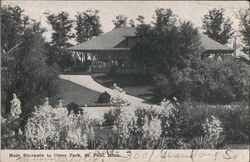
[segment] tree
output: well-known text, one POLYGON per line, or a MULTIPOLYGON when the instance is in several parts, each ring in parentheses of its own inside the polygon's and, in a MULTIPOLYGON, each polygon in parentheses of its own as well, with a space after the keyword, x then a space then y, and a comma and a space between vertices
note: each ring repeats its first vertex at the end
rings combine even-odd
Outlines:
POLYGON ((63 11, 62 13, 56 14, 45 13, 47 17, 48 23, 53 27, 51 28, 55 31, 52 34, 51 48, 49 48, 50 50, 50 54, 49 55, 51 60, 54 59, 51 63, 56 63, 61 67, 59 68, 64 69, 67 67, 65 63, 64 65, 65 61, 69 67, 73 65, 71 59, 67 59, 72 57, 70 53, 64 49, 70 46, 72 46, 68 41, 73 37, 73 33, 72 35, 71 30, 73 26, 73 20, 70 20, 69 17, 68 13, 63 11))
POLYGON ((48 23, 53 27, 51 28, 55 31, 52 34, 52 44, 58 46, 56 47, 62 48, 66 47, 70 44, 68 44, 68 40, 73 37, 71 30, 73 26, 73 21, 68 18, 69 17, 68 13, 63 11, 64 12, 58 13, 60 14, 55 14, 45 13, 47 17, 48 23))
POLYGON ((45 46, 44 38, 40 34, 34 33, 30 30, 25 33, 25 35, 23 47, 20 51, 21 55, 17 59, 18 68, 17 85, 16 89, 17 93, 25 108, 24 112, 26 112, 33 109, 34 104, 36 104, 36 100, 43 99, 46 97, 53 97, 57 92, 57 70, 53 66, 49 66, 46 62, 48 52, 45 46))
POLYGON ((203 23, 202 27, 205 31, 204 34, 205 34, 212 39, 222 44, 224 44, 228 43, 228 41, 232 36, 234 33, 232 27, 232 23, 229 18, 224 18, 224 12, 225 10, 221 8, 222 9, 217 9, 213 8, 215 9, 210 10, 208 14, 204 15, 203 19, 203 23))
POLYGON ((12 94, 15 93, 22 102, 22 115, 26 114, 32 109, 34 105, 30 106, 36 99, 46 97, 44 96, 52 97, 56 92, 56 84, 57 72, 54 68, 50 66, 45 62, 47 55, 47 51, 45 47, 44 39, 42 35, 45 30, 41 28, 40 23, 33 20, 24 14, 20 7, 2 6, 1 10, 3 14, 7 15, 1 24, 4 30, 4 35, 2 38, 3 46, 7 52, 6 51, 4 55, 1 51, 2 56, 1 63, 1 104, 2 110, 4 109, 7 114, 10 107, 9 102, 12 98, 12 94), (14 41, 11 41, 13 36, 15 35, 14 41), (13 28, 13 31, 8 29, 8 27, 13 28), (15 26, 8 26, 11 24, 15 24, 15 26))
POLYGON ((175 16, 170 9, 157 9, 155 18, 154 27, 152 27, 148 24, 137 25, 136 33, 140 40, 132 49, 134 59, 142 63, 146 64, 147 67, 152 67, 156 68, 164 73, 169 73, 170 69, 175 68, 173 67, 182 68, 188 66, 187 62, 198 55, 200 49, 199 46, 199 37, 198 30, 194 27, 192 23, 188 22, 181 22, 179 27, 175 24, 176 20, 175 16))
POLYGON ((190 93, 190 87, 189 77, 190 69, 198 62, 200 62, 200 54, 201 50, 200 45, 200 36, 197 29, 191 22, 181 21, 177 22, 177 16, 173 14, 172 9, 156 9, 154 18, 153 27, 149 24, 142 24, 138 25, 136 29, 136 33, 140 40, 132 49, 132 57, 137 61, 146 65, 146 67, 156 69, 158 75, 160 76, 155 78, 155 95, 158 96, 159 101, 163 99, 164 97, 168 98, 172 98, 176 96, 181 99, 186 98, 190 93))
POLYGON ((128 17, 127 17, 123 15, 118 15, 118 17, 117 15, 113 21, 112 21, 115 27, 116 28, 124 26, 127 26, 127 23, 128 17))
POLYGON ((135 23, 133 19, 130 19, 129 24, 131 27, 135 27, 135 23))
POLYGON ((242 34, 243 38, 244 47, 243 47, 242 51, 249 56, 250 56, 250 9, 245 9, 247 10, 241 10, 240 13, 240 33, 242 34))
POLYGON ((98 36, 104 32, 101 29, 101 25, 100 21, 99 12, 98 10, 87 10, 85 11, 80 13, 78 12, 76 16, 76 28, 75 26, 76 32, 76 39, 78 43, 81 43, 92 38, 93 37, 98 36))
POLYGON ((3 53, 7 52, 9 50, 21 42, 21 39, 20 38, 24 32, 24 31, 26 28, 27 27, 29 18, 25 15, 23 14, 23 10, 18 6, 13 7, 9 5, 7 6, 3 6, 1 9, 1 18, 2 16, 1 23, 1 48, 3 53))
POLYGON ((177 19, 176 15, 174 15, 171 9, 157 8, 155 11, 155 13, 153 17, 153 19, 156 21, 152 23, 154 24, 156 29, 157 29, 157 31, 161 32, 165 30, 172 30, 172 27, 175 27, 175 22, 176 24, 177 19))
POLYGON ((146 18, 144 16, 140 15, 139 14, 136 20, 140 23, 138 24, 145 24, 144 18, 146 18))

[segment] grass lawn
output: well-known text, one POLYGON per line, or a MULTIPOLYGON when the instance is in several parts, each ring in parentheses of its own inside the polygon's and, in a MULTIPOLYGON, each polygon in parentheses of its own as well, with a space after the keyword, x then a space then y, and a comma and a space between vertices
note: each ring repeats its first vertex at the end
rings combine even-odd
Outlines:
POLYGON ((109 104, 103 104, 97 103, 98 98, 100 94, 100 93, 87 88, 81 86, 70 81, 62 79, 60 79, 58 80, 59 86, 59 92, 57 96, 57 98, 59 98, 63 100, 63 105, 66 105, 72 102, 78 103, 77 104, 80 106, 84 106, 85 104, 89 106, 109 106, 109 104))
POLYGON ((120 75, 102 74, 96 74, 91 76, 95 79, 93 80, 95 80, 102 85, 109 88, 113 88, 113 84, 116 83, 117 83, 118 86, 125 90, 126 93, 149 101, 153 98, 153 94, 152 89, 153 91, 152 81, 150 77, 143 75, 120 75))

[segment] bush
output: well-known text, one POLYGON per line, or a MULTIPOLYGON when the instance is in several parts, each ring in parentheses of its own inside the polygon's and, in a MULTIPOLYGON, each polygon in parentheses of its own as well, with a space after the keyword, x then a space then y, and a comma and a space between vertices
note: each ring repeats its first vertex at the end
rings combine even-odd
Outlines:
POLYGON ((243 62, 236 60, 232 58, 228 58, 221 61, 216 61, 209 59, 203 60, 192 66, 188 68, 180 69, 176 68, 172 68, 168 76, 164 74, 160 74, 154 78, 155 82, 155 89, 156 99, 169 98, 175 96, 182 101, 189 101, 202 102, 212 104, 229 104, 236 101, 249 101, 249 80, 248 65, 243 62))
POLYGON ((122 88, 118 87, 116 83, 113 84, 114 88, 113 91, 113 95, 110 100, 111 105, 117 107, 121 107, 130 105, 131 104, 127 101, 126 97, 126 93, 122 88))
POLYGON ((114 125, 114 122, 115 120, 118 116, 119 114, 120 116, 121 110, 120 108, 114 108, 116 109, 112 109, 107 112, 104 113, 104 120, 103 125, 106 126, 110 126, 114 125))
POLYGON ((227 143, 231 143, 246 144, 248 143, 249 135, 249 118, 250 120, 249 113, 249 107, 247 103, 234 104, 230 105, 209 105, 201 103, 188 102, 184 102, 181 106, 186 112, 185 113, 184 118, 186 125, 183 130, 183 132, 185 136, 185 138, 190 139, 197 138, 195 137, 203 136, 204 134, 201 123, 205 122, 207 118, 210 118, 210 116, 214 116, 220 120, 224 129, 225 141, 227 143))
POLYGON ((98 125, 102 119, 91 120, 83 110, 79 111, 79 106, 73 102, 67 106, 68 111, 64 108, 54 108, 50 106, 47 99, 43 106, 35 107, 35 111, 30 114, 23 130, 18 128, 20 123, 16 120, 1 118, 2 134, 1 138, 4 142, 1 144, 2 148, 11 149, 67 149, 102 149, 106 148, 119 149, 175 149, 179 148, 194 149, 218 149, 222 148, 227 144, 248 144, 249 126, 249 111, 249 107, 247 103, 227 105, 210 105, 191 102, 186 102, 180 105, 177 101, 174 105, 169 100, 163 100, 160 106, 136 107, 134 110, 132 106, 128 109, 123 107, 117 107, 104 114, 104 127, 98 125), (67 115, 70 110, 75 112, 67 115))
POLYGON ((98 98, 98 103, 109 103, 111 98, 110 94, 105 91, 103 94, 102 92, 98 98))
POLYGON ((184 145, 182 141, 182 128, 184 125, 181 112, 172 104, 168 101, 163 101, 161 106, 147 107, 136 108, 135 110, 129 110, 122 108, 119 113, 115 117, 113 130, 116 134, 118 139, 118 146, 117 144, 118 149, 128 148, 131 149, 149 149, 158 148, 156 149, 165 148, 171 149, 178 148, 182 148, 184 145))
MULTIPOLYGON (((72 114, 67 115, 67 111, 64 109, 56 109, 48 105, 44 105, 36 109, 36 110, 28 120, 27 125, 26 123, 24 134, 26 139, 25 144, 26 142, 26 149, 73 149, 78 148, 82 149, 88 147, 88 142, 91 137, 93 132, 89 129, 90 127, 90 120, 88 116, 84 113, 77 115, 72 114)), ((78 107, 73 102, 69 107, 78 107)))
POLYGON ((68 111, 68 114, 69 116, 72 110, 75 115, 81 114, 82 115, 83 114, 83 110, 79 107, 79 105, 73 102, 72 102, 66 106, 68 111))

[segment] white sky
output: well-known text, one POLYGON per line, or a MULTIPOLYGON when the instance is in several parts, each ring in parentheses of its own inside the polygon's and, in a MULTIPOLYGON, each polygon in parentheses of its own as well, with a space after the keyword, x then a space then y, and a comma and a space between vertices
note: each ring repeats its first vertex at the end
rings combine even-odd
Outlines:
POLYGON ((44 34, 47 40, 50 40, 52 30, 46 21, 46 17, 43 13, 46 11, 50 11, 52 13, 58 13, 62 11, 68 12, 70 16, 70 19, 75 19, 74 15, 78 12, 83 11, 87 9, 97 9, 101 11, 99 13, 103 31, 106 32, 112 30, 114 26, 112 22, 115 16, 121 14, 133 19, 136 19, 138 15, 143 15, 146 22, 152 22, 152 17, 156 8, 171 8, 175 14, 179 16, 183 20, 189 20, 195 24, 195 26, 200 27, 202 23, 202 17, 207 13, 209 9, 216 8, 224 8, 226 11, 225 16, 230 18, 234 23, 233 27, 236 31, 238 28, 238 20, 236 19, 236 15, 240 9, 245 9, 249 7, 249 1, 211 1, 213 2, 205 1, 2 1, 2 5, 8 5, 6 4, 16 5, 20 6, 25 12, 28 16, 41 22, 43 27, 45 27, 49 30, 44 34))

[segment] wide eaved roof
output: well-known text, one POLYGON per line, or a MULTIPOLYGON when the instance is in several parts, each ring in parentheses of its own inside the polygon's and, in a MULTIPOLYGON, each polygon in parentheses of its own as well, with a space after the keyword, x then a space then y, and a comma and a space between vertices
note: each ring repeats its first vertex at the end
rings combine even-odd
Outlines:
POLYGON ((233 49, 228 47, 229 46, 223 45, 220 43, 208 37, 208 36, 204 34, 200 34, 201 36, 201 46, 207 51, 224 51, 233 52, 233 49))
MULTIPOLYGON (((117 48, 116 45, 117 45, 126 39, 126 37, 132 37, 136 36, 136 29, 133 27, 118 27, 120 28, 116 28, 111 31, 87 41, 75 46, 69 47, 68 50, 82 51, 86 51, 111 50, 128 50, 131 48, 117 48)), ((215 41, 207 36, 203 34, 201 34, 201 46, 207 51, 224 51, 233 52, 233 49, 230 48, 215 41)))
POLYGON ((130 48, 115 48, 115 46, 119 44, 121 42, 126 39, 126 36, 135 36, 135 28, 127 27, 118 27, 120 28, 116 28, 111 31, 87 41, 75 46, 68 48, 70 50, 127 50, 130 48))

